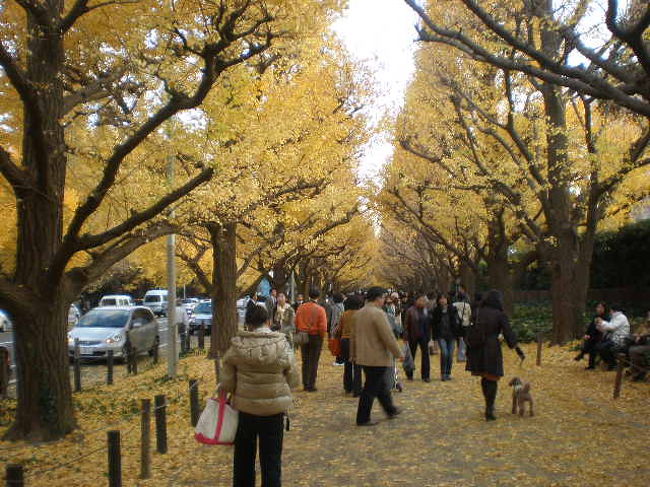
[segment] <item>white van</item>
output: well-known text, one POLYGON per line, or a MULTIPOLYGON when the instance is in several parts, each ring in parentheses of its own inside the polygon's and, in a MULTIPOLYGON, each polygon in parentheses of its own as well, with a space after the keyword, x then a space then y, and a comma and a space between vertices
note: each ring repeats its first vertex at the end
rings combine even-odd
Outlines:
POLYGON ((99 307, 116 306, 134 306, 134 303, 130 295, 106 295, 101 298, 99 303, 99 307))
POLYGON ((155 315, 160 316, 166 316, 167 310, 168 291, 161 289, 147 291, 144 297, 143 301, 143 305, 149 308, 155 315))

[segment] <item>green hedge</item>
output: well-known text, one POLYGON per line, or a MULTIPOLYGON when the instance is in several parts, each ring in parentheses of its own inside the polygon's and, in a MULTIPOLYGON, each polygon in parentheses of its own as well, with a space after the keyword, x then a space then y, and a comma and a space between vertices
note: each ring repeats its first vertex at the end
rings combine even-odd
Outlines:
POLYGON ((511 325, 520 342, 528 342, 535 341, 538 333, 544 333, 547 337, 550 333, 552 328, 552 316, 550 303, 533 303, 529 304, 515 304, 513 315, 511 318, 511 325))

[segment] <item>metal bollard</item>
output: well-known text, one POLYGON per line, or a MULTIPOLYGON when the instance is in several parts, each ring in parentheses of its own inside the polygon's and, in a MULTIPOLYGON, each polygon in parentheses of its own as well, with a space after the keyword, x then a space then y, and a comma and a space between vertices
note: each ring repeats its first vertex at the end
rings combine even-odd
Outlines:
POLYGON ((6 398, 7 396, 9 382, 10 376, 9 353, 6 347, 0 347, 0 398, 6 398))
POLYGON ((191 426, 196 428, 199 418, 200 414, 199 395, 198 380, 194 379, 190 379, 189 382, 190 414, 191 420, 191 426))
POLYGON ((7 487, 24 487, 24 471, 22 465, 14 464, 8 464, 6 467, 6 474, 5 478, 7 487))
POLYGON ((145 479, 150 478, 151 474, 151 399, 141 399, 141 463, 140 478, 145 479))
POLYGON ((74 360, 73 364, 74 374, 74 392, 81 392, 81 379, 80 356, 80 352, 79 339, 75 337, 74 342, 74 360))
POLYGON ((625 355, 620 353, 617 357, 617 364, 615 381, 613 395, 613 399, 618 399, 620 396, 623 378, 624 363, 625 355))
POLYGON ((198 348, 202 351, 205 347, 205 324, 201 323, 199 330, 198 339, 198 348))
POLYGON ((122 485, 121 456, 120 431, 116 430, 107 431, 108 451, 108 471, 109 487, 121 487, 122 485))
POLYGON ((154 403, 155 407, 155 419, 157 450, 158 453, 163 454, 167 453, 167 436, 166 413, 166 395, 156 395, 154 403))
POLYGON ((113 383, 114 360, 114 351, 110 349, 107 353, 107 374, 106 381, 107 385, 112 385, 113 383))

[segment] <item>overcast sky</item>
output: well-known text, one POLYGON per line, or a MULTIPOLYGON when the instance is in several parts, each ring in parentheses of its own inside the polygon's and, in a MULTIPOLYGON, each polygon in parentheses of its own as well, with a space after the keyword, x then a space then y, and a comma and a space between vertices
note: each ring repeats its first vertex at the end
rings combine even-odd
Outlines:
MULTIPOLYGON (((413 55, 417 46, 414 41, 416 35, 415 31, 416 15, 402 0, 349 0, 349 7, 335 24, 333 28, 339 35, 353 56, 367 65, 373 73, 379 90, 379 95, 368 108, 368 112, 376 122, 387 112, 396 114, 401 106, 405 90, 414 70, 414 62, 413 55)), ((392 155, 392 148, 389 132, 375 138, 365 147, 360 169, 361 176, 365 178, 373 178, 392 155)))

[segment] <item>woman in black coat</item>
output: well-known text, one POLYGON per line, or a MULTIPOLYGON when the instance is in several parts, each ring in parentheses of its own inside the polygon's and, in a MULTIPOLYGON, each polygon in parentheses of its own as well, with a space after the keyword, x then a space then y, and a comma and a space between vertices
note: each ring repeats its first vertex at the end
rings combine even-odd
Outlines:
POLYGON ((501 293, 496 290, 491 290, 486 295, 475 312, 473 319, 473 324, 468 331, 466 340, 468 345, 466 370, 471 371, 472 375, 481 376, 481 385, 486 404, 485 415, 486 421, 495 420, 494 411, 494 405, 496 397, 498 380, 504 375, 501 344, 498 338, 499 334, 503 334, 506 342, 510 348, 514 348, 521 359, 525 358, 523 351, 517 346, 517 338, 510 326, 508 318, 503 309, 501 293))
POLYGON ((446 381, 451 380, 451 372, 453 361, 454 345, 458 338, 462 335, 462 331, 457 311, 455 307, 449 304, 447 296, 443 295, 439 295, 437 299, 437 305, 432 314, 432 338, 438 342, 440 349, 440 368, 441 380, 446 381))

